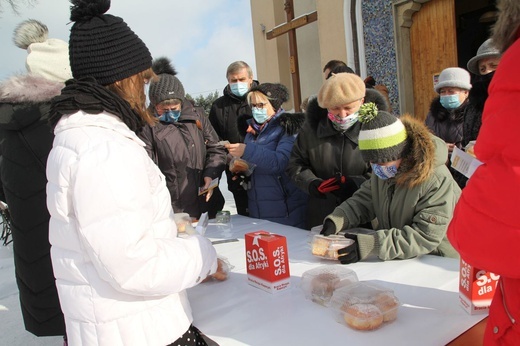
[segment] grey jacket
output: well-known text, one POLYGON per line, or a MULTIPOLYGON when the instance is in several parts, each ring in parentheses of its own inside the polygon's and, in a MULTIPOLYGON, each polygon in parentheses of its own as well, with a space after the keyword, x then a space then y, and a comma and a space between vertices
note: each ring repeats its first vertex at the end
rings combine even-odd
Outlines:
POLYGON ((138 135, 146 144, 146 149, 150 157, 154 160, 165 176, 167 185, 170 192, 173 210, 178 213, 184 212, 195 218, 199 218, 202 213, 208 212, 210 218, 214 218, 217 211, 221 210, 224 204, 224 199, 218 187, 214 191, 210 200, 206 203, 204 195, 198 197, 198 188, 203 185, 204 177, 216 178, 221 176, 226 164, 226 155, 225 148, 218 143, 218 137, 208 119, 203 115, 198 114, 190 102, 183 102, 181 117, 176 123, 159 122, 153 127, 146 125, 138 135))

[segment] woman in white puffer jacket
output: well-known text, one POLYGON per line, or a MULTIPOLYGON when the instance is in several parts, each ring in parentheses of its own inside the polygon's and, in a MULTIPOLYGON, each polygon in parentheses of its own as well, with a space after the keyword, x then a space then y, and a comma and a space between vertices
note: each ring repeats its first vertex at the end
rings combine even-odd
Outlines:
POLYGON ((208 240, 200 236, 178 238, 169 194, 163 175, 144 150, 144 144, 134 132, 153 117, 145 112, 144 81, 153 77, 150 53, 142 41, 128 27, 121 18, 104 14, 110 5, 109 1, 91 0, 73 1, 71 20, 77 22, 72 26, 69 49, 74 80, 70 80, 51 106, 50 122, 54 127, 55 139, 47 164, 47 203, 51 215, 50 228, 51 256, 59 295, 66 322, 69 345, 132 345, 205 344, 192 323, 191 311, 185 290, 200 282, 217 269, 216 251, 208 240))

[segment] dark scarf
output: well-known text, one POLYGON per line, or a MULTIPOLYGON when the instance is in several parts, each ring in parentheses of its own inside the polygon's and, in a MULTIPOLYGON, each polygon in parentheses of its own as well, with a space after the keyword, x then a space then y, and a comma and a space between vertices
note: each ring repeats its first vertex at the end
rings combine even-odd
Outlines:
POLYGON ((488 89, 495 72, 492 72, 485 75, 481 75, 475 76, 472 84, 472 88, 469 93, 469 100, 472 105, 476 109, 480 112, 482 112, 484 107, 485 102, 488 96, 488 89))
POLYGON ((54 128, 63 115, 67 115, 75 113, 80 110, 90 114, 98 114, 105 111, 118 117, 134 132, 143 127, 144 122, 137 112, 133 110, 128 102, 116 94, 96 82, 94 78, 90 77, 86 77, 78 80, 74 79, 68 80, 65 87, 61 90, 61 95, 57 96, 52 99, 49 119, 50 125, 54 128))

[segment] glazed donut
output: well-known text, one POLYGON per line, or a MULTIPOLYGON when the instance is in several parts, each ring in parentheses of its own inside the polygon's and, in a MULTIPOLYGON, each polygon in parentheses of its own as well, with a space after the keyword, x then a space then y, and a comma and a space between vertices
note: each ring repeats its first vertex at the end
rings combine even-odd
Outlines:
POLYGON ((315 237, 313 242, 312 245, 312 254, 318 256, 324 256, 327 254, 330 243, 330 240, 329 240, 325 238, 319 238, 315 237))
POLYGON ((344 319, 348 326, 354 329, 359 330, 372 330, 377 328, 381 326, 383 322, 383 315, 379 308, 372 304, 354 304, 343 309, 345 312, 344 319))

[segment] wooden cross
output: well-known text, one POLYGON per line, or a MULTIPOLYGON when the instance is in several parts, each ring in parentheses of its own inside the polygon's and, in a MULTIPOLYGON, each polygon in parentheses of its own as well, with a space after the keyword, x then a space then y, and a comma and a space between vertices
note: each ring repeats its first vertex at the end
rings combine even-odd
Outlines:
POLYGON ((290 70, 292 78, 292 84, 294 96, 294 106, 296 111, 300 111, 301 99, 300 81, 296 35, 296 29, 300 27, 316 21, 318 17, 316 11, 294 18, 294 13, 293 0, 286 0, 284 4, 284 9, 286 13, 287 22, 277 26, 270 31, 266 33, 266 38, 269 40, 277 37, 286 33, 288 34, 289 38, 290 64, 290 70))

